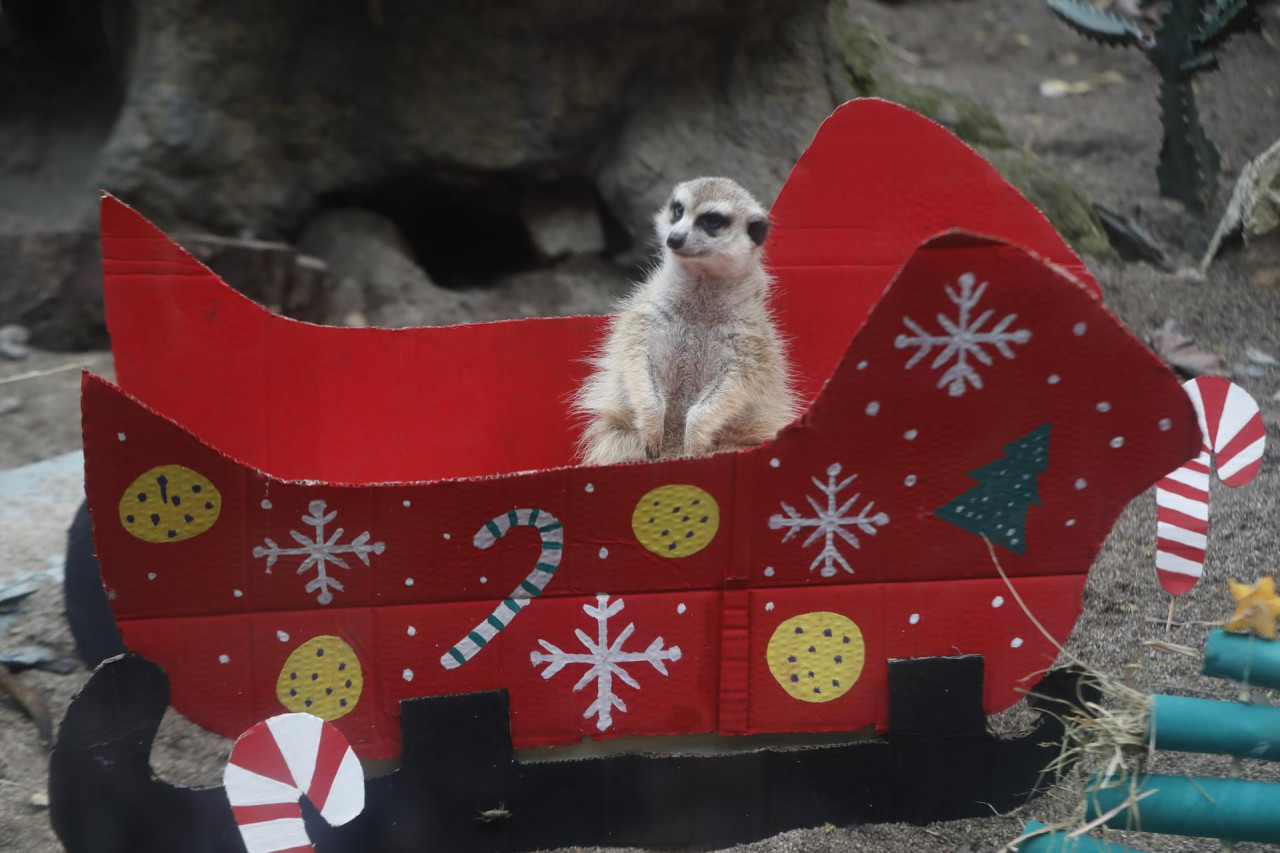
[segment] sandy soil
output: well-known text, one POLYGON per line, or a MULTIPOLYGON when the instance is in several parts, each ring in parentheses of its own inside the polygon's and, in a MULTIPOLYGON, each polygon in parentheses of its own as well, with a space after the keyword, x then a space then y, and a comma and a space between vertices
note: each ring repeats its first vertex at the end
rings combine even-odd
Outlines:
MULTIPOLYGON (((1154 73, 1137 53, 1099 48, 1075 36, 1032 0, 913 0, 895 5, 859 4, 897 48, 891 61, 902 74, 968 94, 993 109, 1015 138, 1046 158, 1095 200, 1134 217, 1155 236, 1169 243, 1186 233, 1190 222, 1177 206, 1158 199, 1155 177, 1159 130, 1154 73), (1085 95, 1047 100, 1037 90, 1041 79, 1096 80, 1111 71, 1117 73, 1085 95)), ((1232 699, 1232 688, 1198 676, 1195 661, 1142 650, 1142 641, 1157 637, 1201 648, 1209 623, 1230 613, 1225 577, 1253 578, 1276 568, 1273 557, 1280 549, 1280 399, 1280 368, 1258 377, 1233 376, 1260 401, 1272 440, 1256 483, 1238 491, 1216 487, 1210 555, 1204 581, 1181 601, 1172 632, 1163 634, 1167 603, 1153 572, 1154 502, 1150 495, 1133 503, 1108 539, 1087 585, 1084 613, 1069 641, 1068 652, 1100 670, 1115 672, 1136 656, 1144 689, 1232 699)), ((1280 356, 1280 238, 1274 235, 1247 248, 1231 245, 1205 281, 1140 265, 1094 268, 1113 310, 1140 334, 1173 317, 1207 349, 1223 354, 1229 364, 1245 363, 1248 345, 1280 356)), ((1280 136, 1280 52, 1272 39, 1280 30, 1276 5, 1265 7, 1268 35, 1238 38, 1224 50, 1221 72, 1203 76, 1198 96, 1206 127, 1225 155, 1224 195, 1241 164, 1280 136)), ((62 613, 58 557, 76 501, 73 489, 31 520, 0 512, 0 583, 30 575, 41 586, 15 619, 0 627, 0 649, 38 640, 67 656, 75 654, 62 613)), ((781 853, 937 851, 941 853, 993 851, 1015 837, 1026 818, 1051 820, 1064 814, 1071 803, 1044 796, 1018 814, 917 827, 894 825, 795 831, 736 850, 781 853)), ((60 850, 43 805, 46 757, 31 725, 7 699, 0 699, 0 849, 44 853, 60 850)), ((78 449, 78 373, 74 370, 0 385, 0 398, 19 397, 19 409, 0 416, 0 471, 78 449)), ((177 782, 214 784, 226 755, 226 743, 174 717, 162 729, 152 763, 160 776, 177 782)), ((22 363, 0 362, 0 378, 82 362, 110 376, 109 355, 36 353, 22 363)), ((69 676, 27 671, 20 678, 43 695, 57 718, 87 674, 81 668, 69 676)), ((1112 839, 1151 851, 1214 851, 1217 842, 1117 834, 1112 839)), ((1177 773, 1226 774, 1225 759, 1161 754, 1154 769, 1177 773)), ((1245 775, 1280 782, 1280 768, 1246 761, 1245 775)), ((1171 248, 1174 267, 1190 266, 1190 255, 1171 248)), ((1240 853, 1263 848, 1242 843, 1240 853)))

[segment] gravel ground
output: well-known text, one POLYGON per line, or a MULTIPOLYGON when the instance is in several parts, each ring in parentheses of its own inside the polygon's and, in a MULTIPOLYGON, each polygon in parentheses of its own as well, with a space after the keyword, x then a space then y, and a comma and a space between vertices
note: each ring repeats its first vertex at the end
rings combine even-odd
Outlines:
MULTIPOLYGON (((895 5, 858 4, 895 46, 893 62, 902 74, 970 95, 993 109, 1014 138, 1041 154, 1095 200, 1134 217, 1157 238, 1170 242, 1187 232, 1189 221, 1177 206, 1158 199, 1154 176, 1159 133, 1155 75, 1138 53, 1094 47, 1055 22, 1040 3, 1026 0, 915 0, 895 5), (1084 95, 1055 99, 1041 97, 1037 84, 1047 78, 1104 81, 1084 95)), ((1066 646, 1069 654, 1104 672, 1116 673, 1136 658, 1138 683, 1146 690, 1233 699, 1231 687, 1201 678, 1195 661, 1143 649, 1143 641, 1157 638, 1200 648, 1211 623, 1231 612, 1225 577, 1252 578, 1275 569, 1280 515, 1280 368, 1258 377, 1232 377, 1259 399, 1271 440, 1259 479, 1244 489, 1228 490, 1215 483, 1211 543, 1204 581, 1180 601, 1172 631, 1164 633, 1167 604, 1153 573, 1154 502, 1150 494, 1130 505, 1106 543, 1086 587, 1084 612, 1066 646)), ((60 581, 65 532, 80 498, 79 450, 78 371, 0 383, 0 412, 6 397, 18 398, 18 409, 0 415, 0 583, 29 576, 40 586, 16 618, 0 624, 0 648, 38 641, 69 657, 75 653, 62 613, 60 581)), ((1275 234, 1248 247, 1230 246, 1205 280, 1140 265, 1094 268, 1114 312, 1140 334, 1173 317, 1205 348, 1222 354, 1229 364, 1244 363, 1247 345, 1280 356, 1280 239, 1275 234)), ((1270 36, 1280 30, 1276 5, 1267 5, 1265 35, 1238 38, 1224 50, 1221 72, 1204 76, 1198 92, 1206 129, 1223 151, 1228 186, 1243 163, 1280 137, 1280 52, 1270 36)), ((1016 815, 916 826, 825 827, 785 834, 734 850, 779 853, 938 851, 942 853, 994 851, 1015 837, 1026 818, 1051 821, 1068 813, 1070 794, 1040 798, 1016 815)), ((44 853, 61 850, 49 826, 45 800, 46 754, 32 727, 11 702, 0 697, 0 849, 44 853)), ((184 784, 216 784, 228 744, 171 715, 162 728, 152 763, 159 777, 184 784)), ((0 362, 0 379, 81 362, 110 377, 110 355, 35 353, 23 362, 0 362)), ((57 718, 88 674, 81 668, 69 675, 27 671, 20 679, 43 695, 57 718)), ((1217 851, 1217 842, 1114 833, 1112 839, 1150 851, 1217 851)), ((1222 776, 1230 767, 1222 758, 1160 754, 1154 770, 1222 776)), ((1245 776, 1280 781, 1278 768, 1245 761, 1245 776)), ((1191 266, 1191 256, 1172 249, 1174 267, 1191 266)), ((1240 844, 1239 853, 1263 849, 1260 845, 1240 844)))

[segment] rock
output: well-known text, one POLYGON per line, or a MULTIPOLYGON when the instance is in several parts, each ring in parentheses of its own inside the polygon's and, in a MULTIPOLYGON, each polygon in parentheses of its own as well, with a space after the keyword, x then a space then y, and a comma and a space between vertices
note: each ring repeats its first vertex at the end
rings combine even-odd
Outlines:
POLYGON ((897 79, 880 64, 885 42, 842 0, 653 0, 640 4, 512 0, 465 4, 438 3, 309 5, 152 0, 139 4, 105 3, 101 18, 76 10, 64 16, 75 25, 36 34, 0 15, 0 35, 12 42, 0 56, 0 84, 15 93, 16 118, 0 127, 0 321, 28 325, 37 345, 62 347, 105 344, 94 215, 98 186, 116 193, 168 231, 263 235, 261 247, 248 240, 203 243, 211 264, 246 265, 256 273, 264 302, 296 317, 310 310, 333 320, 358 315, 375 324, 463 321, 467 301, 437 283, 465 289, 537 270, 567 254, 620 253, 625 263, 648 256, 653 213, 677 180, 724 173, 770 204, 821 120, 846 99, 873 94, 898 100, 940 121, 991 157, 1082 252, 1113 257, 1087 204, 1040 161, 1014 147, 990 113, 969 100, 897 79), (394 240, 367 228, 360 239, 315 235, 323 218, 344 207, 377 212, 401 233, 394 240), (301 249, 329 263, 329 279, 280 246, 301 233, 301 249), (542 190, 568 187, 567 198, 552 201, 542 190))
POLYGON ((300 320, 320 322, 326 314, 327 308, 322 297, 327 291, 328 267, 322 260, 298 254, 298 249, 287 243, 196 234, 192 235, 175 235, 174 239, 195 257, 219 275, 224 281, 250 298, 274 311, 300 320))
POLYGON ((535 246, 544 258, 555 260, 573 254, 596 254, 604 251, 606 243, 593 187, 587 182, 564 182, 551 185, 538 185, 527 189, 522 197, 521 214, 535 246))
POLYGON ((437 286, 417 263, 398 226, 387 217, 366 210, 344 208, 324 212, 308 223, 299 240, 301 250, 324 261, 328 266, 333 287, 329 294, 329 317, 332 322, 347 321, 357 314, 369 325, 387 327, 445 325, 467 321, 467 316, 456 293, 437 286))
POLYGON ((30 333, 25 327, 18 325, 0 326, 0 356, 12 360, 23 360, 31 353, 27 343, 30 338, 30 333))
MULTIPOLYGON (((107 347, 107 341, 102 303, 101 262, 97 234, 84 232, 27 232, 7 233, 0 231, 0 323, 20 324, 30 331, 31 344, 51 349, 107 347)), ((4 183, 0 179, 0 198, 4 195, 4 183)))
POLYGON ((1059 232, 1079 252, 1104 261, 1119 262, 1119 257, 1107 238, 1089 201, 1073 186, 1056 173, 1050 166, 1030 151, 1019 148, 995 148, 979 145, 977 150, 992 163, 1008 181, 1041 210, 1059 232))

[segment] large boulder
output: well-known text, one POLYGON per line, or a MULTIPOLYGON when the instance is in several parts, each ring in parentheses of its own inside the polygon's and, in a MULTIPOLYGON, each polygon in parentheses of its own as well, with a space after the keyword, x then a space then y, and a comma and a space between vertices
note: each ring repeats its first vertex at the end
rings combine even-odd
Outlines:
MULTIPOLYGON (((330 287, 335 304, 406 320, 460 317, 446 288, 471 288, 561 265, 579 255, 635 263, 650 251, 650 216, 676 181, 703 174, 728 174, 769 204, 822 119, 847 98, 876 94, 900 98, 946 124, 972 144, 1015 150, 990 114, 972 102, 901 85, 879 65, 880 43, 845 0, 656 0, 638 4, 590 0, 496 0, 484 3, 417 2, 263 3, 252 0, 5 0, 0 7, 0 88, 12 94, 13 121, 0 121, 0 322, 25 322, 44 345, 77 345, 102 332, 91 281, 96 270, 77 247, 68 261, 51 262, 63 246, 95 231, 96 188, 111 190, 168 230, 211 233, 249 241, 296 241, 330 210, 360 208, 394 222, 404 266, 396 282, 330 287), (53 234, 48 241, 14 234, 53 234), (382 299, 384 283, 399 295, 382 299)), ((1049 185, 1041 171, 1012 167, 1029 157, 1019 149, 997 158, 1084 250, 1100 252, 1091 212, 1064 217, 1037 189, 1049 185)))

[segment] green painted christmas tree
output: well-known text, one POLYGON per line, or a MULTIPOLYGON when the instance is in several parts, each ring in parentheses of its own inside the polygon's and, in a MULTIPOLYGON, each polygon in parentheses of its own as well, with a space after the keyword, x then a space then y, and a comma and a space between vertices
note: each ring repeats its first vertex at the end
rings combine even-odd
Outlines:
POLYGON ((1024 553, 1026 548, 1025 525, 1028 506, 1040 504, 1037 475, 1047 470, 1050 433, 1050 424, 1046 423, 1003 448, 1006 455, 967 474, 980 483, 936 511, 937 516, 975 534, 984 535, 994 543, 1018 554, 1024 553))

